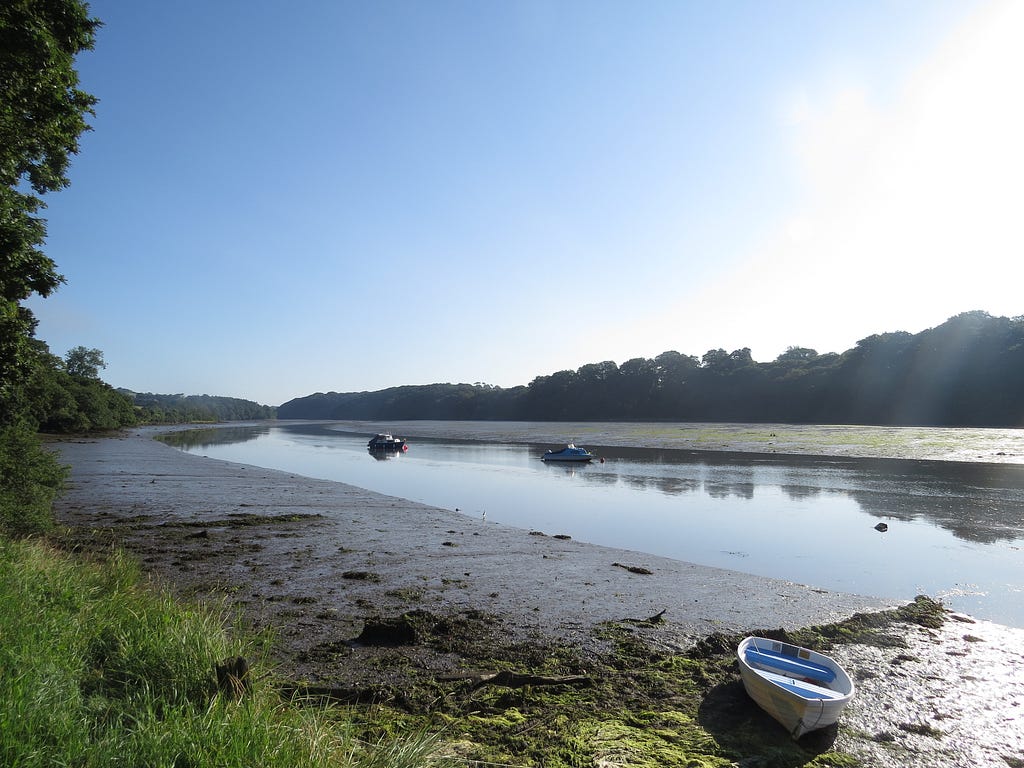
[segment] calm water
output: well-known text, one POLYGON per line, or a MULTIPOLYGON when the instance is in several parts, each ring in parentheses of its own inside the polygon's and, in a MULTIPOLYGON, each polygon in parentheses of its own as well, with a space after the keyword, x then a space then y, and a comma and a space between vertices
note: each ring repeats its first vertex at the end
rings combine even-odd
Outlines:
POLYGON ((197 454, 338 481, 515 526, 697 563, 770 576, 835 590, 884 597, 909 598, 921 593, 942 599, 954 609, 1012 626, 1024 627, 1024 466, 972 463, 806 458, 588 446, 605 460, 581 466, 546 464, 538 459, 548 445, 505 444, 413 438, 408 453, 381 461, 366 452, 367 433, 349 434, 327 425, 283 425, 210 430, 179 435, 180 447, 197 454), (889 526, 884 534, 874 529, 881 521, 889 526))

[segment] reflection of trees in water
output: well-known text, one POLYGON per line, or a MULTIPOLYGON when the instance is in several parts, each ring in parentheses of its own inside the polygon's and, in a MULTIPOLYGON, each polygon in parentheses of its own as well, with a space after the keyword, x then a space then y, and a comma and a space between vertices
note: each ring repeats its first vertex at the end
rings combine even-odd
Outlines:
POLYGON ((223 427, 196 429, 168 433, 158 436, 160 440, 176 448, 187 450, 212 446, 247 442, 269 433, 270 426, 248 426, 244 427, 223 427))
POLYGON ((700 482, 693 478, 677 478, 665 477, 663 478, 658 478, 654 486, 664 493, 671 495, 678 495, 695 492, 700 489, 700 482))
POLYGON ((723 483, 713 482, 705 482, 703 486, 705 493, 710 497, 716 499, 723 499, 734 497, 750 500, 754 497, 755 483, 751 482, 723 483))
POLYGON ((654 458, 635 451, 637 459, 674 466, 676 475, 649 475, 612 472, 584 473, 588 482, 612 485, 620 481, 635 490, 657 490, 672 495, 704 492, 712 499, 753 499, 757 486, 778 487, 790 501, 813 503, 820 499, 839 496, 851 499, 866 513, 877 518, 911 521, 920 519, 947 530, 962 540, 987 544, 1024 538, 1024 465, 878 459, 787 457, 772 458, 731 455, 727 457, 704 457, 696 462, 689 454, 684 461, 663 450, 654 458))
POLYGON ((666 476, 620 475, 614 475, 622 480, 624 484, 635 490, 657 490, 668 495, 680 495, 686 493, 691 493, 700 489, 700 482, 693 478, 686 478, 666 476))
POLYGON ((865 512, 873 516, 904 521, 922 519, 933 523, 949 531, 959 539, 987 544, 1003 540, 1008 541, 1024 537, 1022 526, 1024 519, 1021 502, 995 498, 975 497, 971 495, 946 496, 884 493, 869 491, 852 491, 849 495, 865 512))
POLYGON ((1021 494, 1024 489, 1024 466, 971 463, 892 461, 887 463, 873 461, 870 467, 876 471, 866 476, 877 480, 880 490, 855 489, 849 494, 860 506, 863 511, 874 516, 905 520, 924 519, 950 531, 956 538, 987 544, 1002 540, 1011 540, 1024 537, 1024 505, 1021 494))
POLYGON ((791 501, 804 501, 816 498, 821 496, 823 489, 816 487, 804 485, 783 485, 779 487, 791 501))
MULTIPOLYGON (((572 468, 566 467, 561 470, 573 476, 579 475, 588 483, 610 486, 616 485, 619 480, 619 476, 614 473, 599 473, 589 472, 587 467, 578 467, 572 468)), ((553 472, 556 468, 552 467, 553 472)))

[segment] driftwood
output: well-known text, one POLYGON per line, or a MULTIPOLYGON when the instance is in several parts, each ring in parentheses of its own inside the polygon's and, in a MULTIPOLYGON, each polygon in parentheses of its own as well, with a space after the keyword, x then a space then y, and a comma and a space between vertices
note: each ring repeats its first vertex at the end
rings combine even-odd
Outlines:
POLYGON ((664 615, 667 609, 664 609, 656 614, 645 619, 632 618, 628 618, 621 620, 625 623, 640 624, 658 624, 664 622, 664 615))
MULTIPOLYGON (((586 676, 546 676, 504 671, 443 677, 437 679, 443 682, 462 681, 469 681, 473 690, 486 685, 494 685, 512 688, 520 688, 528 686, 542 686, 565 685, 579 687, 588 687, 593 685, 593 679, 586 676)), ((311 686, 289 685, 281 688, 281 695, 289 701, 298 702, 312 702, 347 705, 379 703, 390 697, 388 691, 380 689, 357 689, 327 686, 311 686)))
POLYGON ((618 562, 614 562, 611 566, 622 568, 631 573, 642 575, 653 575, 652 571, 646 568, 638 566, 628 566, 618 562))
POLYGON ((578 687, 587 687, 593 684, 593 679, 587 676, 549 676, 520 673, 505 670, 497 672, 477 674, 466 678, 474 682, 473 689, 487 685, 494 685, 512 688, 519 688, 529 686, 539 686, 566 685, 578 687))

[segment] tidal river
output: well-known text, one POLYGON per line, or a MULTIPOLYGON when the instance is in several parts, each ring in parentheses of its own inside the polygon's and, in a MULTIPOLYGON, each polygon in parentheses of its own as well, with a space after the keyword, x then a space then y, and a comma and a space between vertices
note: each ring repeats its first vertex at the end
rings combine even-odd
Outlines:
POLYGON ((396 423, 286 423, 177 433, 175 445, 196 454, 341 482, 518 527, 703 564, 785 579, 835 591, 908 599, 922 593, 942 600, 952 609, 1008 625, 1024 628, 1024 435, 1018 430, 940 430, 752 425, 592 425, 425 422, 396 423), (368 453, 366 443, 371 434, 391 428, 410 439, 408 451, 383 460, 368 453), (545 464, 540 456, 572 439, 590 449, 601 459, 586 465, 545 464))

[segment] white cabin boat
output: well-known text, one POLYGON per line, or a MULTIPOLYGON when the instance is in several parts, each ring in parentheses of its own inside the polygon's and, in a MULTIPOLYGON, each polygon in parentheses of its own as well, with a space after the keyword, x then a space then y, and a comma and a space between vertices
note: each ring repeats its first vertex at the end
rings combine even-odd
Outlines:
POLYGON ((547 450, 541 458, 545 461, 589 462, 594 458, 593 454, 585 449, 577 447, 570 442, 566 447, 558 451, 547 450))
POLYGON ((739 644, 737 652, 742 682, 749 696, 764 710, 786 728, 795 740, 806 733, 834 724, 842 711, 854 696, 855 686, 846 671, 834 660, 827 656, 808 649, 782 642, 759 637, 748 637, 739 644))

